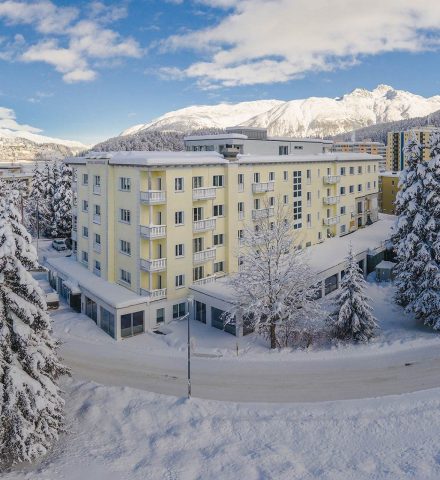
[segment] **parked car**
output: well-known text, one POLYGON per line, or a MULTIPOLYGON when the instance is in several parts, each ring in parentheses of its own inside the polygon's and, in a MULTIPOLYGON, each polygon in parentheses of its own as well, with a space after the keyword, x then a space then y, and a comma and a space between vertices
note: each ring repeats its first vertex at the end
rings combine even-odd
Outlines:
POLYGON ((52 242, 52 246, 55 250, 59 251, 63 251, 68 249, 66 244, 66 240, 64 239, 54 239, 52 242))

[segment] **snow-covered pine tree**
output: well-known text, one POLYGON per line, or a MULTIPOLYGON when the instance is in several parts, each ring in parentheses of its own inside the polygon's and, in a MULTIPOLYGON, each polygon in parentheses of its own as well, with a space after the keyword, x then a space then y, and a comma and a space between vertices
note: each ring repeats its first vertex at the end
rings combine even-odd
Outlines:
POLYGON ((357 263, 353 254, 352 246, 350 245, 347 257, 347 267, 343 278, 335 301, 336 305, 336 309, 332 319, 336 338, 358 342, 367 342, 374 336, 378 326, 376 320, 372 314, 372 309, 368 303, 369 299, 364 292, 366 284, 362 271, 357 263))
POLYGON ((428 220, 425 209, 425 200, 426 196, 425 181, 427 164, 423 159, 423 147, 414 136, 408 144, 405 153, 407 161, 407 167, 400 173, 399 190, 396 199, 396 213, 398 217, 392 236, 392 241, 396 255, 397 264, 396 269, 396 293, 395 298, 397 303, 403 306, 409 305, 417 296, 419 285, 419 276, 423 267, 417 259, 420 251, 422 251, 425 234, 425 225, 428 220))
POLYGON ((238 314, 243 316, 252 327, 268 338, 272 349, 283 345, 279 341, 278 333, 281 329, 283 336, 287 327, 295 335, 304 332, 304 322, 308 324, 308 328, 312 328, 320 313, 316 299, 316 277, 306 260, 306 253, 298 248, 300 241, 298 237, 292 212, 282 206, 282 202, 278 200, 276 208, 266 204, 264 209, 260 210, 260 217, 250 225, 246 226, 238 254, 240 262, 238 273, 230 276, 230 284, 235 294, 234 308, 230 315, 238 314))
POLYGON ((35 162, 33 173, 31 190, 26 201, 26 208, 25 206, 26 213, 24 221, 26 227, 35 237, 37 234, 37 224, 40 223, 40 236, 43 231, 46 207, 45 192, 46 191, 43 179, 43 173, 38 162, 35 162))
MULTIPOLYGON (((15 205, 17 192, 10 191, 0 198, 0 418, 0 469, 21 461, 30 461, 47 452, 51 445, 58 437, 63 425, 63 402, 57 382, 58 377, 69 372, 57 356, 57 342, 52 338, 50 318, 47 313, 43 292, 28 271, 37 264, 36 252, 31 243, 31 238, 21 222, 20 215, 15 205)), ((1 185, 2 191, 7 191, 6 185, 1 185)))
POLYGON ((72 168, 63 162, 59 168, 59 179, 55 187, 54 201, 55 219, 55 236, 61 238, 67 238, 71 236, 72 222, 72 168))
POLYGON ((424 179, 423 223, 421 229, 422 235, 416 233, 420 238, 415 256, 412 260, 416 266, 414 275, 416 291, 412 300, 407 306, 407 310, 413 311, 418 319, 436 330, 440 330, 440 133, 431 134, 429 145, 430 151, 430 159, 427 163, 424 179))

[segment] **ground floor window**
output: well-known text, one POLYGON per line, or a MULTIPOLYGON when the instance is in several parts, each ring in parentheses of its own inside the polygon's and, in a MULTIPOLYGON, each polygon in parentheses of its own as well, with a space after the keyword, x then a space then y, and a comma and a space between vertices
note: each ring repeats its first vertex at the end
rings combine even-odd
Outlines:
POLYGON ((115 319, 113 314, 102 307, 100 309, 100 323, 101 329, 114 338, 115 338, 115 319))
POLYGON ((224 328, 224 311, 214 307, 211 307, 211 325, 215 328, 223 330, 224 328))
POLYGON ((173 305, 173 319, 175 319, 180 318, 184 316, 186 312, 186 303, 184 302, 181 303, 173 305))
POLYGON ((164 308, 160 308, 156 310, 156 323, 163 323, 165 320, 165 310, 164 308))
POLYGON ((121 336, 124 337, 131 336, 140 333, 144 332, 144 312, 142 311, 126 314, 121 315, 120 319, 121 325, 121 336))
POLYGON ((90 317, 96 324, 97 320, 97 305, 94 301, 87 297, 85 297, 85 311, 86 315, 90 317))
POLYGON ((336 274, 325 279, 325 295, 327 295, 332 292, 338 288, 338 281, 337 274, 336 274))
POLYGON ((206 324, 206 304, 198 301, 195 301, 195 319, 201 322, 206 324))

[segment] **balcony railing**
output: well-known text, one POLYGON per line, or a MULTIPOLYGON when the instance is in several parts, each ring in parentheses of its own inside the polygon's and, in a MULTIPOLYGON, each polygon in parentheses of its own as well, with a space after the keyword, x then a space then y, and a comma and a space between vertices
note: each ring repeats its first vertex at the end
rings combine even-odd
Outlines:
POLYGON ((150 205, 165 203, 166 201, 166 193, 165 191, 155 190, 149 190, 147 191, 141 191, 140 194, 140 198, 141 202, 150 205))
POLYGON ((214 260, 216 257, 216 251, 215 247, 210 249, 202 250, 203 251, 195 252, 193 255, 193 262, 196 263, 202 263, 210 260, 214 260))
POLYGON ((195 285, 204 285, 208 284, 213 283, 216 281, 217 277, 216 275, 211 275, 195 281, 192 283, 195 285))
POLYGON ((99 195, 101 194, 101 186, 99 185, 93 185, 93 193, 99 195))
POLYGON ((167 258, 162 258, 158 259, 140 259, 140 268, 145 271, 150 272, 154 272, 161 271, 166 269, 167 262, 167 258))
POLYGON ((265 182, 261 183, 261 182, 252 184, 252 189, 253 193, 262 193, 267 192, 274 191, 274 182, 272 181, 268 181, 270 182, 265 182))
POLYGON ((142 226, 141 224, 140 229, 140 235, 145 238, 150 239, 161 238, 166 236, 166 226, 164 225, 156 225, 142 226))
POLYGON ((101 253, 101 246, 100 242, 99 244, 95 242, 93 244, 93 250, 97 253, 101 253))
POLYGON ((340 217, 339 215, 337 216, 325 218, 323 220, 324 225, 325 225, 329 226, 338 224, 340 221, 340 217))
POLYGON ((149 298, 150 301, 153 301, 162 299, 166 298, 166 288, 149 290, 144 289, 140 288, 140 294, 149 298))
POLYGON ((94 214, 93 217, 93 223, 97 224, 101 224, 101 215, 97 214, 94 214))
POLYGON ((193 231, 196 232, 201 232, 210 230, 214 230, 216 225, 216 219, 214 218, 210 218, 212 219, 208 219, 196 221, 193 222, 193 231))
POLYGON ((331 196, 327 197, 323 197, 323 203, 326 205, 334 205, 339 203, 340 201, 340 196, 331 196))
POLYGON ((252 210, 252 218, 253 220, 257 220, 262 218, 266 218, 274 215, 274 208, 272 207, 268 207, 270 208, 256 209, 252 210))
POLYGON ((336 175, 328 175, 323 177, 323 182, 326 184, 336 184, 340 182, 340 176, 336 175))
POLYGON ((197 201, 198 200, 202 200, 215 199, 216 197, 216 188, 214 187, 210 187, 206 188, 196 188, 192 190, 192 192, 193 200, 197 201))

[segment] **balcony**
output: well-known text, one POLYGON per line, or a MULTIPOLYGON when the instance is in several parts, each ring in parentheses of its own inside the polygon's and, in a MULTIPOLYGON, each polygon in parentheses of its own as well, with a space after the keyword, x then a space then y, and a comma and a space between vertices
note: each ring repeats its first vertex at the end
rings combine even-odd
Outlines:
POLYGON ((257 220, 270 217, 274 215, 274 208, 272 207, 268 207, 270 208, 256 209, 252 210, 252 218, 253 220, 257 220))
POLYGON ((335 205, 339 203, 340 201, 340 196, 332 196, 328 197, 323 197, 323 203, 326 205, 335 205))
POLYGON ((258 183, 252 183, 252 189, 253 193, 262 193, 274 191, 274 183, 275 182, 271 181, 270 182, 258 183))
POLYGON ((209 187, 207 188, 196 188, 192 190, 192 194, 194 202, 195 201, 204 200, 215 199, 216 197, 216 188, 214 187, 209 187))
POLYGON ((93 223, 98 224, 100 225, 101 223, 101 215, 97 214, 94 214, 93 217, 93 223))
POLYGON ((99 185, 93 185, 93 193, 97 195, 101 195, 101 186, 99 185))
POLYGON ((192 283, 195 285, 204 285, 208 284, 213 283, 216 281, 217 277, 216 275, 211 275, 195 281, 192 283))
POLYGON ((214 260, 215 260, 216 256, 216 251, 215 247, 208 249, 193 253, 193 262, 196 263, 203 263, 207 261, 214 260))
POLYGON ((161 258, 157 259, 140 259, 140 269, 149 272, 155 272, 162 271, 166 269, 167 262, 167 258, 161 258))
POLYGON ((166 298, 166 288, 149 290, 143 289, 141 287, 140 291, 140 295, 148 297, 149 301, 153 301, 160 300, 166 298))
POLYGON ((156 225, 142 226, 141 224, 140 229, 140 235, 145 238, 149 239, 153 239, 162 238, 166 236, 166 226, 164 225, 156 225))
POLYGON ((101 253, 101 244, 99 243, 94 242, 93 245, 93 250, 97 253, 101 253))
POLYGON ((165 191, 155 190, 149 190, 147 191, 141 191, 140 194, 140 201, 148 205, 152 205, 161 204, 166 202, 166 193, 165 191))
POLYGON ((342 177, 335 175, 326 175, 328 176, 324 176, 323 179, 324 184, 330 184, 330 185, 339 183, 341 178, 342 177))
POLYGON ((327 226, 330 226, 338 224, 340 221, 340 217, 339 215, 337 216, 325 218, 323 220, 323 224, 327 226))
POLYGON ((196 221, 193 222, 193 232, 201 232, 205 231, 214 230, 216 226, 216 219, 214 218, 210 218, 212 219, 208 219, 196 221))

